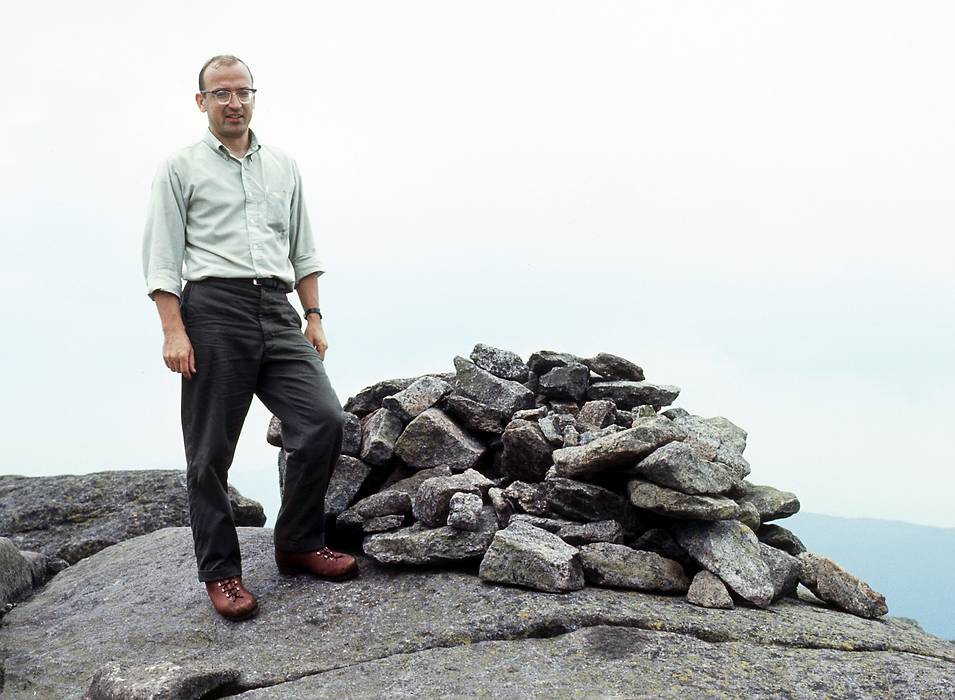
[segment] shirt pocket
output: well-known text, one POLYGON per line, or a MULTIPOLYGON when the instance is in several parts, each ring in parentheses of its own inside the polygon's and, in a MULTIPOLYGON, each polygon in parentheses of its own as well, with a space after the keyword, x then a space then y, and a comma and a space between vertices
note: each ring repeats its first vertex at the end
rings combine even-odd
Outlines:
POLYGON ((267 224, 276 234, 282 237, 287 237, 289 234, 289 229, 291 214, 291 201, 292 193, 290 189, 278 189, 267 192, 267 224))

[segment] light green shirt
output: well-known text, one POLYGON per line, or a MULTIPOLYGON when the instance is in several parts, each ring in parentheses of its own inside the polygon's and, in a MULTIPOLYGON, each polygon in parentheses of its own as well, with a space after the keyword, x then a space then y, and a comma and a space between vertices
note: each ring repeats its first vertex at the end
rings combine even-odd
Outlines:
POLYGON ((153 182, 143 241, 143 267, 149 298, 157 289, 181 295, 182 280, 196 281, 207 277, 278 278, 295 287, 304 276, 316 272, 322 275, 324 266, 318 258, 303 196, 300 173, 294 160, 279 149, 261 145, 250 130, 250 148, 242 159, 233 156, 208 129, 202 140, 173 154, 160 166, 153 182))

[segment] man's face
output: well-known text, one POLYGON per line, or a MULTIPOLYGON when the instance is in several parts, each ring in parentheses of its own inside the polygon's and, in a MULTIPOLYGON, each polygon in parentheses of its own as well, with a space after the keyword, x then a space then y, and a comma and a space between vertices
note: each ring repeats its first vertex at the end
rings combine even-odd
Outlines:
MULTIPOLYGON (((211 130, 221 141, 234 139, 243 137, 248 129, 254 107, 254 95, 248 104, 241 104, 235 94, 231 95, 229 103, 225 105, 219 104, 214 94, 196 93, 196 100, 200 111, 207 113, 208 122, 211 130)), ((204 90, 211 91, 222 89, 235 91, 244 88, 252 88, 251 75, 242 63, 209 65, 204 74, 204 90)))

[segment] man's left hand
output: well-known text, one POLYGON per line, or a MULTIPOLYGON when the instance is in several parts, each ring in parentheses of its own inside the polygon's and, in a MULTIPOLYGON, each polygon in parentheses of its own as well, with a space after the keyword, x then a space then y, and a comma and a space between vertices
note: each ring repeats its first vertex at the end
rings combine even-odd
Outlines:
POLYGON ((314 314, 309 314, 309 319, 304 334, 312 346, 318 351, 320 359, 324 360, 325 353, 328 347, 328 343, 321 323, 321 319, 314 314))

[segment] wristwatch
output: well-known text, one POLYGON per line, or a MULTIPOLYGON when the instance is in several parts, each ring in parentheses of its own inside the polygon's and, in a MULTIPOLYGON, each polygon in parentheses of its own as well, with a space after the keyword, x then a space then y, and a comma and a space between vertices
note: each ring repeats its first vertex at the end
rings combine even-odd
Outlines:
POLYGON ((308 316, 310 313, 314 313, 318 315, 320 319, 323 319, 323 316, 321 312, 319 307, 311 307, 304 310, 304 316, 305 320, 308 320, 308 316))

